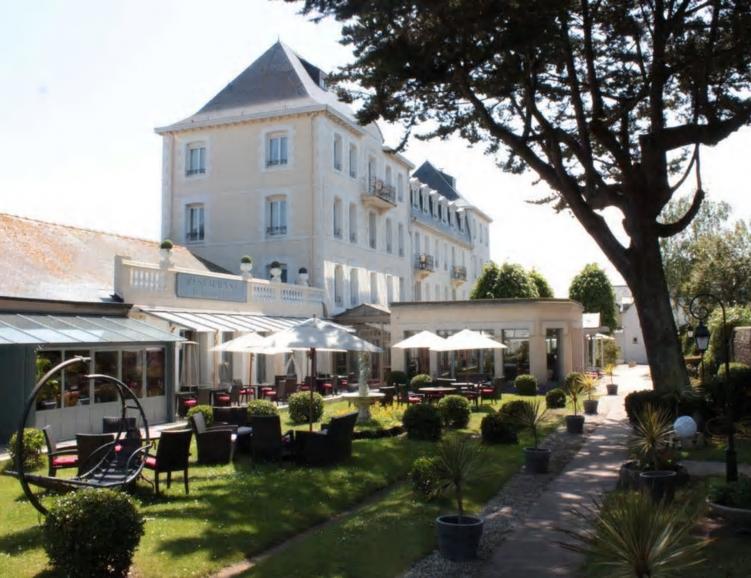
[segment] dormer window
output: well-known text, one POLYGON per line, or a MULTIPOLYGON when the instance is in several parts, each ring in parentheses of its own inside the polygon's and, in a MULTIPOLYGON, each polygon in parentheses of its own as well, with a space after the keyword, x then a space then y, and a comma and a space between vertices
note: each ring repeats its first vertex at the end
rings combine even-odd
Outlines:
POLYGON ((206 170, 206 147, 204 143, 192 143, 187 146, 186 157, 186 176, 192 176, 200 174, 205 174, 206 170))
POLYGON ((266 166, 269 167, 284 165, 288 165, 288 138, 287 133, 277 132, 268 135, 266 145, 266 166))

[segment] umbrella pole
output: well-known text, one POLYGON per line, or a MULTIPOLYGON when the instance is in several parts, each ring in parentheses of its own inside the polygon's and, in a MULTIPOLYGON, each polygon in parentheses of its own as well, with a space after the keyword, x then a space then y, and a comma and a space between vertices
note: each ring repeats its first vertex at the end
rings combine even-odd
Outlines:
POLYGON ((314 397, 313 393, 314 387, 316 383, 317 369, 316 351, 315 347, 310 349, 311 362, 310 393, 309 416, 309 431, 313 432, 313 403, 314 397))

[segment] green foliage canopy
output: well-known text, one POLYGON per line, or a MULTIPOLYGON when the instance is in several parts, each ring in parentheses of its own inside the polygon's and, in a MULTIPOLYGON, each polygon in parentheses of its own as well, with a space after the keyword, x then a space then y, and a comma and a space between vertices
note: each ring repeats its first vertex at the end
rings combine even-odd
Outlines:
POLYGON ((581 303, 584 307, 585 312, 600 313, 602 325, 608 326, 611 330, 616 328, 616 306, 613 288, 605 272, 596 264, 592 263, 585 266, 583 270, 572 280, 569 291, 569 297, 581 303))
POLYGON ((513 263, 505 263, 501 266, 491 262, 485 265, 470 295, 470 299, 498 299, 552 297, 552 291, 547 281, 541 274, 535 271, 527 272, 521 265, 513 263), (540 295, 540 287, 544 291, 544 295, 540 295))

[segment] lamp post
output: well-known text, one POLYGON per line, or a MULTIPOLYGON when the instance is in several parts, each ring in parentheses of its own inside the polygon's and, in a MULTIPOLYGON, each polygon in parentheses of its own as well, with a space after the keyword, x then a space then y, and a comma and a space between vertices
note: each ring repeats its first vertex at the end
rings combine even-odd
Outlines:
POLYGON ((722 339, 724 351, 725 379, 725 414, 727 422, 726 477, 727 482, 737 481, 738 477, 737 457, 735 447, 735 428, 732 415, 732 383, 730 377, 729 356, 730 358, 729 338, 727 330, 726 313, 724 304, 720 298, 710 293, 704 293, 694 296, 689 305, 689 311, 692 316, 699 321, 698 325, 694 330, 694 337, 696 345, 702 356, 702 382, 704 370, 703 361, 704 353, 708 348, 710 336, 710 331, 705 322, 711 312, 706 304, 707 300, 716 302, 720 306, 722 314, 722 339))

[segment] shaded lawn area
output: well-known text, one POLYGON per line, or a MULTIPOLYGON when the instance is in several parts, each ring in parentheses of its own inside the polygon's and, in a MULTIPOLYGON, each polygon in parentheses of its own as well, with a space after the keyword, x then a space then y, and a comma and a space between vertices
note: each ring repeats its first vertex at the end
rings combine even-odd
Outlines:
MULTIPOLYGON (((725 461, 726 440, 722 438, 712 438, 704 448, 682 450, 681 455, 681 459, 708 461, 725 461)), ((736 437, 735 441, 738 463, 741 464, 747 464, 751 463, 751 440, 747 439, 740 439, 736 437)))
MULTIPOLYGON (((352 508, 379 490, 394 486, 355 516, 332 524, 317 541, 303 540, 299 545, 319 552, 321 558, 363 571, 349 575, 388 575, 391 568, 403 568, 433 547, 432 518, 447 505, 438 503, 425 504, 415 501, 403 480, 417 457, 431 453, 435 446, 426 442, 413 442, 403 437, 354 441, 352 458, 347 464, 326 468, 304 468, 289 464, 252 465, 248 457, 239 455, 233 464, 222 466, 190 466, 190 496, 183 493, 181 477, 158 499, 142 481, 135 492, 146 520, 146 531, 135 557, 135 574, 140 577, 203 576, 262 551, 345 510, 352 508), (381 538, 391 544, 385 557, 383 549, 372 551, 372 559, 355 556, 349 545, 383 532, 381 538), (370 574, 364 568, 369 565, 375 569, 370 574), (341 536, 335 530, 343 524, 341 536)), ((45 572, 48 563, 40 541, 39 516, 23 497, 17 480, 0 475, 0 576, 35 576, 45 572)), ((469 491, 469 510, 478 510, 519 467, 522 457, 520 446, 498 446, 488 450, 489 457, 469 491)), ((387 427, 397 420, 402 410, 387 408, 374 411, 375 420, 367 427, 387 427)), ((326 405, 324 418, 348 412, 346 401, 326 405)), ((477 431, 482 414, 473 414, 469 431, 477 431)), ((337 569, 320 567, 324 573, 307 575, 336 575, 337 569)), ((290 427, 286 416, 282 414, 283 427, 290 427)))

